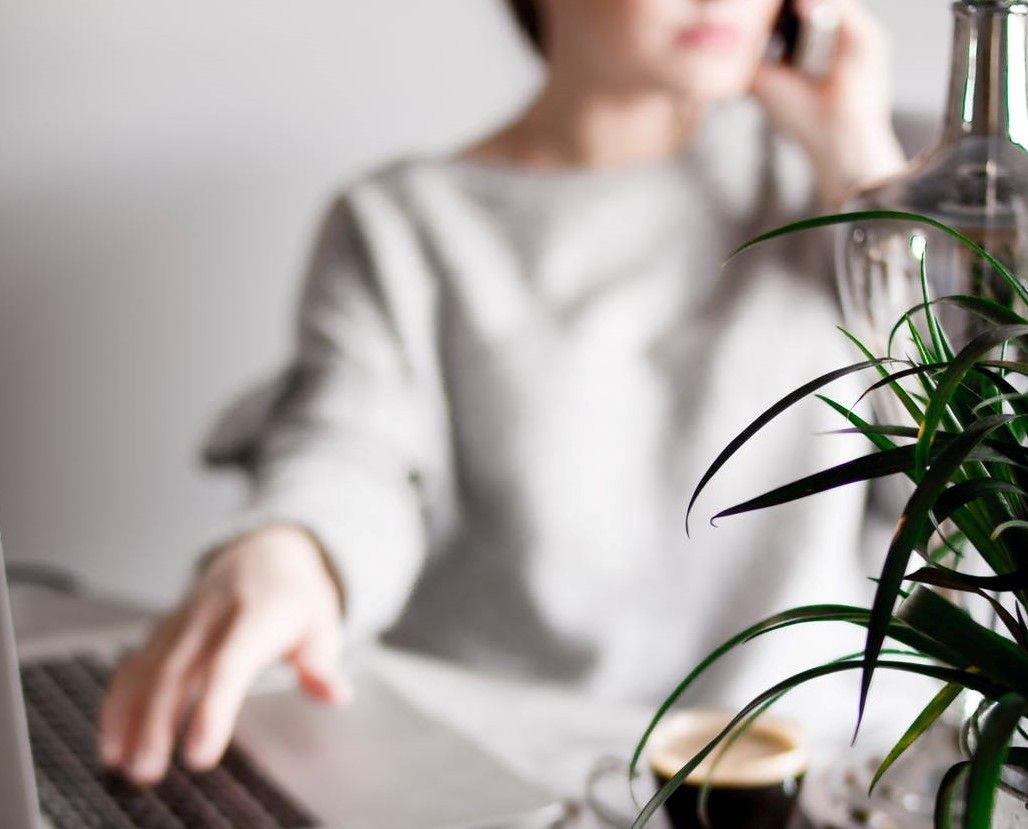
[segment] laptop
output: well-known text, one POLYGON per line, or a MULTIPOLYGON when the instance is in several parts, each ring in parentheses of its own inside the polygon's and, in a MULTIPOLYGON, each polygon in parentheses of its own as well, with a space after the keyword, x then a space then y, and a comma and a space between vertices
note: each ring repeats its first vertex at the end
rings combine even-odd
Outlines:
POLYGON ((561 825, 567 810, 552 794, 521 778, 464 737, 418 710, 369 669, 355 672, 356 702, 343 710, 317 704, 288 689, 252 693, 242 710, 236 736, 218 768, 195 775, 176 762, 160 785, 142 791, 102 771, 94 750, 96 714, 111 667, 127 640, 107 627, 20 639, 16 656, 10 596, 0 547, 0 826, 4 829, 130 829, 136 827, 204 829, 334 827, 365 829, 534 829, 561 825))

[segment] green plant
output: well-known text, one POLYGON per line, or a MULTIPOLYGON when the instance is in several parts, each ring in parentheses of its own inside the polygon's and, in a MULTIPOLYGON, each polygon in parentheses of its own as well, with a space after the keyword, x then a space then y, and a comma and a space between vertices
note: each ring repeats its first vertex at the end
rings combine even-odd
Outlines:
MULTIPOLYGON (((923 250, 920 259, 923 302, 905 313, 892 332, 903 330, 913 344, 913 356, 876 356, 845 330, 865 359, 809 381, 763 412, 718 455, 698 484, 689 503, 690 514, 699 494, 727 460, 773 419, 801 400, 815 395, 849 424, 839 431, 863 433, 874 447, 871 453, 792 482, 717 513, 715 519, 786 503, 837 487, 891 475, 904 474, 914 484, 884 558, 872 606, 814 605, 792 609, 761 621, 727 641, 702 661, 663 702, 638 744, 630 767, 633 776, 648 736, 666 712, 715 661, 744 643, 798 624, 841 622, 867 629, 864 652, 800 672, 756 697, 642 808, 634 826, 641 828, 688 774, 706 757, 726 744, 793 687, 828 674, 858 670, 861 680, 855 727, 859 729, 875 670, 909 671, 944 683, 885 759, 871 784, 967 689, 980 693, 991 705, 972 756, 949 771, 937 794, 936 825, 950 827, 952 802, 962 792, 965 806, 962 825, 968 829, 988 828, 1002 768, 1006 764, 1028 767, 1028 752, 1009 745, 1028 707, 1028 466, 1028 395, 1016 384, 1028 375, 1028 361, 1018 351, 1028 340, 1028 320, 1013 309, 978 296, 929 297, 923 250), (868 391, 894 395, 916 425, 869 422, 820 391, 836 379, 869 369, 881 375, 868 391), (958 307, 978 321, 977 333, 965 347, 955 350, 935 312, 942 303, 958 307), (1003 635, 974 620, 961 604, 987 601, 1004 629, 1003 635), (991 575, 969 575, 964 566, 973 555, 982 561, 991 575), (962 598, 958 603, 931 588, 942 588, 962 598), (921 564, 911 572, 911 560, 917 555, 921 564)), ((781 227, 742 245, 731 257, 767 239, 810 228, 863 220, 897 220, 930 226, 968 247, 1003 278, 1022 307, 1028 306, 1028 291, 1004 265, 961 233, 929 217, 896 211, 868 211, 819 217, 781 227)))

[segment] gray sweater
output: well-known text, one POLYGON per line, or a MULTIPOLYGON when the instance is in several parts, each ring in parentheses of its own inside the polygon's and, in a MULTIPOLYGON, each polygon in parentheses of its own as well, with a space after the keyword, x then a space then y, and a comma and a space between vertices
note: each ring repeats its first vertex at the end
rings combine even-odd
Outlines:
MULTIPOLYGON (((818 401, 805 404, 748 446, 701 498, 687 540, 684 507, 703 470, 732 437, 770 403, 818 373, 859 359, 838 332, 827 235, 812 232, 761 247, 720 269, 731 248, 760 231, 817 211, 809 170, 797 148, 769 131, 756 104, 744 100, 710 112, 688 149, 667 162, 611 171, 531 171, 450 158, 410 159, 369 176, 348 188, 328 211, 308 272, 293 362, 281 376, 232 408, 207 445, 210 461, 241 464, 252 477, 252 498, 226 535, 280 519, 305 525, 331 554, 345 585, 347 630, 355 640, 375 636, 498 672, 565 682, 613 698, 656 701, 709 649, 757 618, 803 602, 861 600, 872 565, 860 557, 866 490, 851 486, 795 505, 707 524, 714 511, 867 450, 860 437, 816 434, 847 425, 818 401)), ((737 703, 783 673, 860 646, 832 631, 769 640, 716 671, 696 699, 737 703)), ((831 390, 845 404, 855 400, 859 385, 831 390)))

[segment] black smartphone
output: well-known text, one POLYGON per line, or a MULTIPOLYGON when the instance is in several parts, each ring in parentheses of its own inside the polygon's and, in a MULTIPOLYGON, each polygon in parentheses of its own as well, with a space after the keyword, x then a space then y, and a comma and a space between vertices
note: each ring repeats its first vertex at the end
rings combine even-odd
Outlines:
POLYGON ((813 78, 822 77, 828 72, 834 59, 840 21, 838 12, 832 3, 819 4, 809 20, 802 20, 796 10, 795 0, 783 0, 774 25, 766 57, 770 60, 781 62, 794 67, 813 78))
POLYGON ((795 0, 783 0, 780 10, 773 27, 769 48, 768 59, 790 64, 794 63, 800 39, 801 20, 796 11, 795 0))

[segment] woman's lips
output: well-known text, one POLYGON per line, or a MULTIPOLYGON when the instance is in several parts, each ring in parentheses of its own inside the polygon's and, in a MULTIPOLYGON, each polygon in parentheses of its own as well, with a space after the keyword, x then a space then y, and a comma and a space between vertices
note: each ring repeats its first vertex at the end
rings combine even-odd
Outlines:
POLYGON ((740 40, 739 30, 732 26, 719 24, 698 24, 682 30, 679 34, 677 40, 680 45, 688 47, 715 48, 723 48, 733 46, 740 40))

